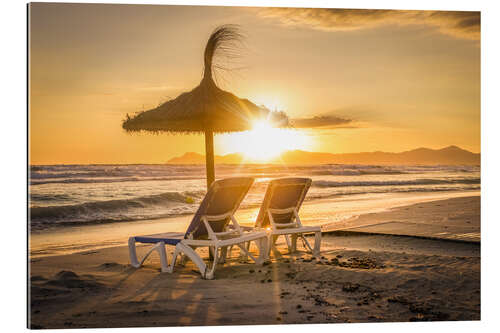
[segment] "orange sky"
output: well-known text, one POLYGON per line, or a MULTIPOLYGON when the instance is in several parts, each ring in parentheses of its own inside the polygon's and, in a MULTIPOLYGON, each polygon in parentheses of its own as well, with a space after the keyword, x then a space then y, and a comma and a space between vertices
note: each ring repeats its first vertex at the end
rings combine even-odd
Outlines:
MULTIPOLYGON (((210 32, 219 24, 238 23, 247 36, 245 55, 241 61, 245 68, 223 77, 221 87, 256 103, 283 110, 300 124, 297 135, 308 138, 307 150, 336 153, 383 150, 396 152, 420 147, 439 148, 453 144, 475 152, 480 152, 480 59, 479 14, 468 12, 378 11, 339 11, 333 10, 174 6, 61 4, 31 4, 30 51, 30 164, 82 163, 162 163, 187 151, 204 152, 203 136, 126 134, 120 126, 126 114, 148 109, 195 87, 202 77, 202 52, 210 32)), ((227 153, 239 148, 232 143, 238 136, 222 135, 215 138, 215 154, 227 153)))

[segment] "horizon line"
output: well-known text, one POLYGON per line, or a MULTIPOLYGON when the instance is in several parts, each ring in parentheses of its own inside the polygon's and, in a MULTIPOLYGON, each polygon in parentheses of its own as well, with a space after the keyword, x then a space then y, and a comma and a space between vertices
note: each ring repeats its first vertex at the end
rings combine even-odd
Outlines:
MULTIPOLYGON (((175 158, 179 158, 186 154, 191 153, 197 154, 201 156, 205 156, 204 154, 191 151, 182 153, 184 154, 176 156, 169 158, 166 162, 148 163, 142 162, 120 163, 108 163, 104 162, 88 163, 76 163, 72 162, 64 163, 36 163, 32 164, 28 163, 28 166, 38 166, 61 165, 157 165, 170 164, 169 161, 175 158)), ((456 147, 457 148, 473 154, 481 155, 481 152, 475 152, 462 148, 457 145, 449 145, 442 148, 435 148, 419 147, 407 150, 396 152, 391 152, 376 150, 378 151, 366 151, 343 153, 336 153, 321 151, 313 151, 294 149, 296 150, 287 150, 282 153, 298 151, 302 152, 311 153, 319 153, 337 155, 357 154, 370 153, 387 153, 398 154, 412 151, 420 149, 425 149, 430 150, 437 151, 452 147, 456 147)), ((234 152, 232 153, 228 153, 221 155, 214 155, 221 157, 227 156, 233 154, 245 154, 241 152, 234 152)), ((252 161, 254 162, 244 164, 276 164, 271 162, 260 162, 252 161)), ((221 164, 228 164, 226 163, 218 163, 221 164)))

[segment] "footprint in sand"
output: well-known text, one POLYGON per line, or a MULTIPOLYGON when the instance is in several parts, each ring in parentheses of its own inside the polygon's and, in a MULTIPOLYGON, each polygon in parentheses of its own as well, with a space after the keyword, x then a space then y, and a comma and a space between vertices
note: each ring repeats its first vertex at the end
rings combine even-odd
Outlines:
POLYGON ((105 286, 104 285, 96 281, 92 275, 84 275, 80 276, 72 271, 65 271, 63 270, 56 274, 53 279, 47 281, 44 285, 61 287, 68 288, 78 288, 90 290, 99 289, 105 286))
POLYGON ((107 262, 109 263, 104 263, 98 266, 97 268, 98 270, 115 271, 122 271, 128 268, 130 266, 121 264, 114 262, 107 262))

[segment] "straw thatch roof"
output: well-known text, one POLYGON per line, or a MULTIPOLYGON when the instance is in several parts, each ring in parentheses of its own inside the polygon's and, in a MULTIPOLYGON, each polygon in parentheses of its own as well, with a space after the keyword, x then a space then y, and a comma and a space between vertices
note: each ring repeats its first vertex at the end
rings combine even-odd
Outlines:
POLYGON ((234 57, 235 51, 242 36, 235 25, 225 25, 216 29, 211 35, 207 43, 204 54, 204 75, 199 85, 189 92, 183 93, 176 98, 166 102, 151 110, 141 112, 132 117, 127 116, 122 125, 125 130, 129 132, 143 131, 158 132, 200 132, 210 131, 215 133, 241 131, 251 129, 253 122, 258 119, 267 119, 277 126, 281 127, 288 126, 288 118, 284 112, 272 112, 263 106, 258 106, 246 99, 241 99, 229 92, 219 89, 213 79, 213 70, 223 68, 222 60, 234 57))

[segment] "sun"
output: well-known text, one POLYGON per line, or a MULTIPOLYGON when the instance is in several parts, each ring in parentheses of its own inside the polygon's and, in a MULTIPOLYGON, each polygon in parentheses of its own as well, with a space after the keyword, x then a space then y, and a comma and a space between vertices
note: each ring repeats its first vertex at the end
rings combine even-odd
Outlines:
POLYGON ((254 122, 251 130, 239 133, 230 134, 224 137, 222 143, 224 151, 231 153, 242 153, 247 161, 258 162, 265 162, 277 157, 282 153, 288 150, 308 149, 310 145, 310 141, 308 136, 301 132, 296 130, 275 128, 268 122, 264 120, 260 120, 254 122))
POLYGON ((283 141, 283 136, 280 130, 272 127, 267 121, 257 121, 253 126, 252 130, 248 131, 247 136, 248 143, 243 152, 247 158, 258 160, 268 160, 278 155, 286 149, 286 142, 283 141))

